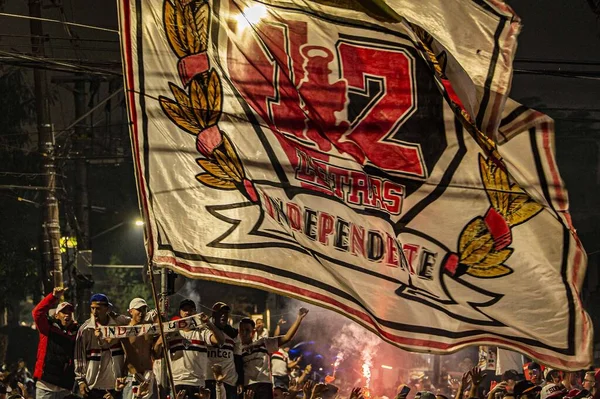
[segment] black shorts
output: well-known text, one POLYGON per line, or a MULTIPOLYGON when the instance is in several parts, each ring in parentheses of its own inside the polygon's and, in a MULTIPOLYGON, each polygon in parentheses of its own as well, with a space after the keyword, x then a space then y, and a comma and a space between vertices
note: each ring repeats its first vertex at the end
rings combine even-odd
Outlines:
POLYGON ((289 375, 278 376, 274 375, 273 378, 274 384, 274 388, 280 388, 287 391, 289 387, 290 382, 290 378, 289 375))

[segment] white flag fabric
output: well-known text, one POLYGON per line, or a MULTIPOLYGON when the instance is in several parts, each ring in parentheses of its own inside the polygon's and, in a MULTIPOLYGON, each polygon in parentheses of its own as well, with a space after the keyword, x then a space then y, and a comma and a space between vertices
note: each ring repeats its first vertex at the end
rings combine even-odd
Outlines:
POLYGON ((524 353, 542 363, 562 369, 581 369, 591 363, 592 327, 578 296, 586 268, 586 255, 569 220, 567 195, 554 159, 553 120, 508 99, 519 20, 503 2, 491 0, 374 1, 368 9, 355 0, 120 0, 120 23, 134 157, 140 198, 147 225, 147 248, 152 262, 190 277, 255 287, 298 298, 344 314, 392 343, 408 350, 447 353, 472 345, 501 346, 524 353))

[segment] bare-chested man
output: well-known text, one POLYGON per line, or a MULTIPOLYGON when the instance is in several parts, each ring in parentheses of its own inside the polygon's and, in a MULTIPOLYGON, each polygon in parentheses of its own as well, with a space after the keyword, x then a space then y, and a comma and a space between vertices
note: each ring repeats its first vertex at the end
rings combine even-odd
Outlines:
MULTIPOLYGON (((152 362, 154 337, 147 335, 136 337, 123 338, 121 342, 125 351, 125 362, 128 374, 123 391, 123 399, 129 399, 133 398, 136 388, 145 380, 150 380, 149 387, 153 386, 152 362)), ((130 302, 128 311, 131 317, 129 324, 131 326, 147 323, 148 306, 145 300, 141 298, 135 298, 130 302)), ((153 391, 151 388, 146 398, 153 397, 153 391)))

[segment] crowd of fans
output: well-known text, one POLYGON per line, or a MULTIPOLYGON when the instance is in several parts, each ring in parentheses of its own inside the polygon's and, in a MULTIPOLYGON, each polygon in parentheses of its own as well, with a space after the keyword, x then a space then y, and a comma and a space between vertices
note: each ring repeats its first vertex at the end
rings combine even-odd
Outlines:
MULTIPOLYGON (((111 311, 110 299, 104 294, 94 294, 90 300, 90 318, 79 325, 73 318, 73 305, 60 301, 65 289, 56 288, 33 309, 33 315, 40 337, 35 368, 32 376, 23 362, 19 362, 13 369, 0 372, 0 399, 118 399, 332 399, 336 398, 367 399, 376 397, 368 389, 356 388, 344 393, 345 387, 338 387, 332 379, 325 382, 317 380, 311 372, 311 365, 300 367, 302 356, 291 360, 288 343, 294 338, 308 312, 302 307, 285 334, 280 335, 281 320, 277 324, 274 336, 270 336, 261 319, 242 318, 236 328, 230 325, 230 307, 222 302, 214 303, 210 315, 197 312, 197 304, 189 299, 182 300, 172 320, 185 319, 197 314, 202 323, 166 333, 164 342, 160 334, 146 334, 119 338, 103 336, 101 326, 135 326, 158 322, 158 312, 150 310, 143 298, 131 299, 127 315, 119 315, 111 311), (170 360, 164 363, 165 353, 170 360)), ((430 384, 414 381, 397 386, 396 399, 600 399, 596 382, 600 375, 595 371, 565 372, 543 367, 532 361, 523 372, 512 370, 505 372, 498 381, 491 381, 478 367, 466 372, 457 384, 437 389, 430 384)))

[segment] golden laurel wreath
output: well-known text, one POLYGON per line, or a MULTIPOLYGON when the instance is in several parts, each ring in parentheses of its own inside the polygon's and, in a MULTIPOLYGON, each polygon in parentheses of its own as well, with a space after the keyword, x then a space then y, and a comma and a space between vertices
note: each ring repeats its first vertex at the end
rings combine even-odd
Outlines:
MULTIPOLYGON (((197 150, 204 156, 195 160, 204 171, 195 176, 201 183, 212 188, 224 190, 239 190, 253 202, 258 203, 258 196, 252 182, 248 180, 238 154, 227 135, 217 127, 222 113, 223 97, 221 80, 215 69, 210 67, 206 53, 209 39, 210 5, 204 0, 165 0, 163 11, 164 26, 169 45, 178 58, 178 70, 184 88, 168 83, 174 100, 160 95, 159 102, 164 112, 171 121, 185 132, 196 136, 197 150)), ((504 164, 494 142, 477 129, 470 116, 462 106, 447 96, 466 128, 485 151, 488 157, 479 156, 479 168, 483 184, 491 205, 484 216, 478 216, 465 225, 459 237, 457 253, 450 253, 446 258, 444 266, 446 272, 457 277, 463 274, 478 278, 494 278, 512 274, 512 269, 504 264, 515 250, 509 247, 512 242, 511 228, 532 218, 542 210, 542 205, 537 203, 515 183, 510 181, 504 164)), ((420 49, 429 60, 438 78, 447 81, 436 57, 427 44, 427 33, 413 26, 421 38, 420 49)))
POLYGON ((205 172, 195 175, 197 179, 208 187, 225 190, 240 190, 256 202, 256 192, 247 178, 239 157, 228 136, 217 127, 222 113, 223 96, 221 80, 215 69, 210 67, 206 53, 208 44, 210 17, 210 8, 207 2, 190 0, 165 0, 163 10, 163 18, 165 30, 170 47, 179 59, 178 66, 180 76, 184 84, 184 89, 172 83, 168 83, 175 100, 160 95, 159 101, 164 113, 182 130, 197 137, 197 149, 205 157, 195 160, 205 172))

